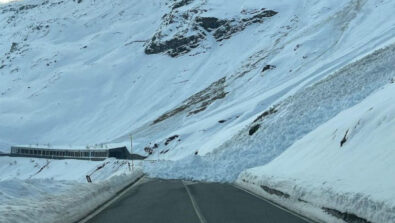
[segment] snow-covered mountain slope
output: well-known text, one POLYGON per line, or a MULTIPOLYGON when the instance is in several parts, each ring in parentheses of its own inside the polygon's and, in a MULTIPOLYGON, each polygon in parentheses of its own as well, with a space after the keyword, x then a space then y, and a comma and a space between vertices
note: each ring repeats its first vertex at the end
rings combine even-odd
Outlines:
MULTIPOLYGON (((372 20, 365 20, 348 32, 340 32, 336 35, 337 29, 346 29, 338 24, 345 26, 355 19, 361 19, 368 15, 360 13, 361 2, 348 2, 341 11, 336 11, 340 8, 334 8, 335 13, 319 23, 305 29, 301 27, 301 17, 305 23, 311 23, 311 18, 304 16, 315 14, 311 12, 299 12, 296 4, 293 9, 288 2, 284 10, 279 5, 267 7, 280 12, 261 25, 269 24, 258 33, 249 33, 247 29, 223 43, 221 47, 216 48, 213 54, 219 54, 209 60, 228 60, 224 55, 245 55, 246 51, 239 53, 233 46, 241 46, 253 43, 255 48, 243 62, 223 79, 219 79, 211 85, 168 111, 153 121, 134 131, 136 137, 144 146, 149 143, 162 145, 166 138, 173 135, 180 135, 180 142, 176 145, 176 149, 165 147, 157 149, 160 151, 171 150, 161 157, 175 159, 197 151, 204 155, 212 151, 248 125, 259 115, 288 96, 326 76, 335 73, 348 64, 359 60, 381 46, 390 45, 393 40, 393 34, 375 43, 374 38, 357 43, 352 39, 360 33, 365 33, 373 19, 377 15, 372 15, 372 20), (232 48, 224 52, 224 46, 230 44, 232 48), (340 41, 349 35, 349 41, 340 41), (194 113, 204 108, 204 112, 194 113), (283 24, 277 28, 277 24, 283 24)), ((370 90, 387 82, 390 76, 393 76, 392 70, 385 67, 392 66, 391 62, 393 58, 387 58, 385 64, 378 65, 385 68, 382 76, 377 79, 376 85, 372 84, 370 90)), ((325 7, 311 3, 310 10, 318 10, 314 7, 325 7)), ((393 33, 393 24, 388 24, 388 31, 393 33)), ((332 110, 332 115, 348 106, 332 110)), ((361 95, 360 99, 370 93, 369 89, 361 95)), ((241 147, 248 146, 242 142, 241 147)), ((318 87, 317 91, 325 90, 318 87)), ((393 52, 387 52, 391 57, 393 52)), ((121 140, 127 140, 125 135, 121 140)), ((371 35, 378 35, 373 31, 371 35)), ((239 146, 236 151, 241 151, 239 146)))
POLYGON ((267 165, 246 170, 238 178, 239 183, 251 187, 255 187, 263 193, 263 187, 270 187, 288 194, 294 202, 302 200, 323 208, 339 210, 344 213, 351 213, 373 222, 395 222, 395 194, 393 190, 395 186, 394 169, 395 152, 394 154, 395 136, 395 84, 389 84, 355 106, 339 114, 298 141, 278 157, 267 165))
POLYGON ((234 180, 239 173, 246 168, 265 164, 283 152, 288 146, 340 112, 354 105, 393 78, 395 29, 393 15, 394 2, 389 0, 316 1, 312 0, 284 1, 235 1, 213 0, 175 1, 171 0, 59 1, 26 0, 1 5, 0 25, 1 29, 0 55, 3 55, 0 66, 0 146, 4 151, 12 144, 48 143, 55 144, 93 144, 111 141, 120 142, 127 141, 132 132, 136 151, 144 154, 144 147, 151 147, 156 158, 182 161, 165 163, 174 167, 189 165, 185 173, 152 171, 153 175, 176 177, 187 175, 200 179, 217 180, 234 180), (191 163, 204 166, 208 170, 198 169, 191 163), (249 131, 259 125, 259 129, 250 136, 249 131), (260 115, 271 114, 257 120, 260 115))
MULTIPOLYGON (((328 204, 347 212, 347 205, 361 194, 370 196, 366 208, 371 208, 378 202, 385 202, 378 209, 393 208, 394 195, 388 189, 394 182, 385 181, 394 160, 390 153, 394 144, 390 119, 392 110, 384 105, 393 102, 393 85, 385 87, 395 76, 395 2, 391 0, 342 0, 325 1, 311 0, 279 1, 259 0, 100 0, 77 0, 73 1, 51 0, 22 0, 0 4, 0 151, 7 152, 12 144, 84 145, 111 142, 128 144, 129 134, 133 135, 133 151, 163 161, 152 163, 139 163, 150 176, 216 181, 232 181, 252 173, 250 168, 266 165, 253 170, 259 180, 264 180, 277 185, 276 179, 266 177, 273 173, 287 182, 283 189, 294 196, 300 191, 315 190, 302 198, 315 205, 320 205, 315 196, 322 193, 328 204), (345 131, 359 119, 363 120, 340 150, 331 150, 343 133, 331 136, 333 128, 345 131), (338 157, 337 163, 351 159, 348 172, 335 167, 325 175, 312 179, 321 173, 325 158, 338 157), (369 130, 373 132, 371 142, 379 142, 382 135, 388 140, 381 151, 367 151, 369 130), (378 164, 363 167, 366 171, 355 181, 348 178, 366 162, 378 164), (382 188, 358 183, 376 179, 384 184, 382 188), (297 179, 305 168, 309 168, 309 179, 297 179), (290 186, 291 173, 295 175, 297 187, 290 186), (338 187, 336 191, 321 193, 323 189, 338 187), (387 199, 374 190, 387 191, 387 199), (365 113, 368 106, 378 108, 365 113), (329 187, 317 187, 325 181, 329 187), (294 171, 285 173, 292 166, 294 171), (303 180, 309 180, 308 188, 303 180), (378 170, 384 174, 376 176, 378 170)), ((1 177, 0 183, 6 184, 13 177, 25 180, 18 172, 24 165, 1 177)), ((353 208, 353 213, 373 221, 381 221, 379 216, 353 208)), ((75 177, 53 170, 46 177, 70 176, 67 182, 75 177)), ((0 166, 6 168, 11 158, 1 158, 0 166)), ((77 171, 81 162, 75 162, 72 168, 77 171)))
POLYGON ((395 45, 379 50, 343 68, 332 75, 306 88, 301 89, 294 94, 264 112, 239 133, 222 145, 216 151, 201 159, 192 157, 175 164, 171 163, 164 163, 166 168, 154 168, 154 173, 159 176, 164 176, 172 178, 192 176, 196 179, 207 180, 222 180, 233 181, 242 170, 267 163, 287 149, 295 141, 336 115, 341 111, 354 105, 384 84, 389 83, 391 78, 395 75, 394 66, 395 56, 395 45))

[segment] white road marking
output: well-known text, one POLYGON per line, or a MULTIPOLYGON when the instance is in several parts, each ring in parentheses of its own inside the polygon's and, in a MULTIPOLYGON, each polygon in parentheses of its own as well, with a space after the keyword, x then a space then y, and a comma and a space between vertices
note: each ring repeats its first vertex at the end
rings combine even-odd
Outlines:
POLYGON ((239 186, 235 184, 231 184, 232 186, 249 194, 257 198, 267 202, 276 207, 292 215, 302 219, 306 221, 306 222, 313 223, 319 223, 311 220, 297 213, 293 212, 290 210, 271 201, 250 191, 239 186))
POLYGON ((124 195, 133 188, 141 184, 142 183, 147 181, 147 179, 143 176, 139 179, 126 189, 125 189, 120 193, 95 210, 95 211, 90 214, 82 219, 83 220, 78 221, 78 223, 85 223, 92 219, 93 218, 101 212, 107 208, 116 201, 124 195))
POLYGON ((193 197, 188 187, 184 181, 182 181, 183 184, 191 201, 193 207, 201 223, 207 223, 206 219, 204 217, 201 212, 199 207, 198 207, 197 203, 193 197))
POLYGON ((188 186, 191 185, 197 184, 201 182, 193 181, 183 181, 184 185, 188 186))

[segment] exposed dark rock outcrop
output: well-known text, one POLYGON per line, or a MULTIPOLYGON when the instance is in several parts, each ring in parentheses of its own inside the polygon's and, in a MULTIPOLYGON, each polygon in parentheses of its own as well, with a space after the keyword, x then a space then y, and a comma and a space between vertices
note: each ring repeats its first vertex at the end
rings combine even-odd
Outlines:
POLYGON ((187 112, 187 116, 193 115, 205 110, 206 108, 217 100, 225 98, 228 93, 225 91, 226 83, 226 77, 224 77, 214 82, 209 86, 205 89, 195 94, 189 98, 184 101, 181 105, 172 110, 167 112, 156 119, 153 123, 154 124, 158 123, 178 114, 182 112, 187 112))
POLYGON ((10 53, 12 53, 18 50, 18 43, 14 42, 13 42, 10 48, 9 54, 10 53))
POLYGON ((182 0, 177 2, 173 5, 172 10, 173 8, 173 10, 184 6, 189 4, 193 2, 193 0, 182 0))
POLYGON ((181 0, 183 1, 178 1, 171 7, 171 11, 163 16, 161 25, 150 41, 145 45, 145 54, 154 54, 165 53, 172 57, 176 57, 187 53, 201 45, 208 35, 212 35, 218 42, 231 38, 233 34, 237 33, 244 30, 248 26, 255 23, 263 23, 268 18, 277 14, 277 12, 263 8, 259 10, 243 10, 240 14, 230 18, 218 18, 210 16, 203 16, 207 11, 200 6, 190 7, 183 7, 193 2, 193 0, 181 0))
POLYGON ((167 150, 163 150, 159 153, 161 154, 165 154, 171 150, 169 149, 165 149, 167 150))
POLYGON ((264 8, 260 9, 262 10, 246 11, 242 11, 242 14, 252 15, 252 17, 246 18, 241 21, 248 23, 246 24, 248 25, 251 23, 261 23, 265 20, 262 19, 266 18, 271 17, 277 14, 278 12, 272 10, 268 10, 264 8))
POLYGON ((20 6, 18 10, 20 11, 32 9, 38 6, 39 5, 22 5, 24 6, 20 6))
POLYGON ((153 153, 153 148, 149 146, 146 146, 144 149, 144 150, 148 155, 152 155, 153 153))
POLYGON ((266 71, 271 70, 276 68, 276 66, 274 65, 267 65, 263 67, 262 72, 263 73, 266 71))
POLYGON ((252 126, 249 131, 249 135, 251 136, 256 133, 259 128, 260 128, 260 124, 255 124, 257 125, 252 126))
POLYGON ((228 22, 225 20, 221 20, 217 18, 213 17, 196 17, 195 22, 196 20, 196 23, 207 31, 211 32, 212 31, 222 26, 228 22))
POLYGON ((27 4, 15 7, 15 5, 10 4, 10 5, 3 8, 2 12, 3 14, 9 12, 14 12, 15 14, 22 13, 24 12, 35 8, 41 6, 48 4, 50 2, 47 0, 46 1, 42 1, 41 4, 27 4))
POLYGON ((218 41, 222 41, 230 38, 234 34, 238 32, 242 31, 248 26, 254 23, 263 23, 265 19, 273 16, 277 14, 277 12, 271 10, 267 10, 263 8, 263 9, 259 10, 249 11, 241 11, 242 19, 234 18, 223 20, 211 17, 198 17, 197 23, 209 32, 213 31, 214 38, 218 41))
POLYGON ((174 140, 180 137, 178 136, 180 135, 174 135, 166 139, 165 143, 163 144, 167 145, 174 140))
POLYGON ((226 78, 224 77, 210 85, 209 87, 204 90, 200 92, 199 92, 187 100, 189 105, 190 104, 197 105, 196 108, 188 113, 188 117, 190 115, 196 114, 200 112, 205 110, 208 106, 217 100, 225 98, 225 96, 229 93, 224 90, 226 78))
POLYGON ((154 39, 151 44, 147 47, 145 49, 145 53, 148 54, 155 54, 165 52, 171 57, 175 57, 179 55, 187 53, 191 51, 191 49, 198 47, 201 40, 204 39, 204 36, 200 34, 196 34, 198 35, 194 35, 186 37, 178 36, 172 39, 165 41, 161 42, 159 41, 155 41, 156 37, 154 39))

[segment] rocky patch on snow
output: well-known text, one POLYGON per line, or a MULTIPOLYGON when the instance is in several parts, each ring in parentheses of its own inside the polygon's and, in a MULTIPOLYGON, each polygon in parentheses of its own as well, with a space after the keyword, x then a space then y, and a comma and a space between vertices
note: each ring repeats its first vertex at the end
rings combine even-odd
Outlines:
POLYGON ((266 71, 275 69, 277 67, 274 65, 265 65, 262 70, 262 73, 266 72, 266 71))
POLYGON ((248 26, 255 23, 263 23, 265 19, 273 16, 277 14, 277 12, 272 10, 268 10, 264 8, 260 10, 255 10, 249 11, 243 10, 241 13, 242 16, 239 18, 233 18, 229 19, 221 20, 215 18, 205 17, 198 17, 197 21, 201 27, 205 28, 207 31, 211 32, 214 38, 218 41, 220 41, 231 38, 233 34, 244 30, 248 26), (214 24, 214 26, 208 26, 210 24, 214 24), (213 22, 216 19, 217 21, 213 23, 213 22), (211 27, 208 30, 207 27, 211 27))
POLYGON ((182 7, 190 4, 193 5, 191 0, 182 0, 173 5, 170 12, 162 17, 162 23, 160 27, 146 46, 145 51, 146 54, 152 54, 165 53, 172 57, 176 57, 185 54, 202 45, 204 40, 211 36, 218 42, 231 38, 236 33, 243 31, 247 27, 255 23, 262 23, 267 19, 277 14, 277 11, 269 10, 264 8, 255 10, 242 10, 239 14, 229 18, 220 18, 204 15, 208 10, 204 8, 204 3, 190 7, 182 7))
POLYGON ((159 117, 155 120, 154 120, 153 124, 156 124, 178 114, 182 112, 188 112, 187 116, 190 116, 206 110, 206 108, 217 100, 225 98, 228 93, 225 91, 226 83, 226 77, 224 77, 213 83, 205 89, 193 95, 189 98, 184 101, 181 105, 167 112, 159 117))
POLYGON ((180 1, 174 0, 175 2, 172 7, 173 10, 187 5, 193 2, 193 0, 182 0, 180 1))
POLYGON ((172 135, 167 138, 160 141, 158 141, 154 143, 150 142, 147 146, 144 147, 144 152, 148 153, 147 154, 147 157, 155 153, 158 154, 165 154, 167 153, 175 147, 180 141, 181 143, 181 136, 179 135, 172 135))

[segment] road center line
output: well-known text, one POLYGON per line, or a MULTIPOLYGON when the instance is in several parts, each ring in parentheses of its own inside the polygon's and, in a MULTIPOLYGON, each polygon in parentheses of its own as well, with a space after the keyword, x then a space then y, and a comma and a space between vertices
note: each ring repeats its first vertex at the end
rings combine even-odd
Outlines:
POLYGON ((184 189, 185 188, 190 199, 193 207, 201 223, 207 223, 206 219, 204 217, 201 212, 199 207, 198 207, 197 203, 193 197, 188 187, 183 180, 182 183, 184 185, 184 189))

